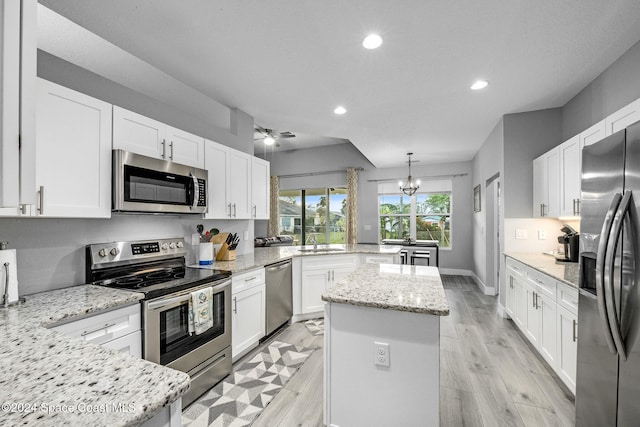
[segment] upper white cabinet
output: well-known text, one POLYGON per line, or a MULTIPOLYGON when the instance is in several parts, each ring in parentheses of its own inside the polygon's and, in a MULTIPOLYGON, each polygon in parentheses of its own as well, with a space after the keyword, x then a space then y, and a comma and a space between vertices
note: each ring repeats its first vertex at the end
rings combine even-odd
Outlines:
POLYGON ((561 178, 560 185, 560 215, 565 216, 575 216, 579 215, 579 210, 581 186, 581 149, 579 136, 575 136, 559 146, 560 160, 560 174, 561 178))
POLYGON ((251 166, 252 156, 217 143, 207 140, 205 146, 205 167, 209 174, 209 195, 208 199, 209 205, 205 218, 210 219, 251 219, 251 166))
POLYGON ((269 162, 253 156, 252 161, 252 170, 251 174, 252 180, 251 188, 252 198, 252 217, 255 219, 269 219, 270 211, 270 166, 269 162))
POLYGON ((586 146, 593 144, 601 140, 607 136, 606 131, 606 127, 605 120, 602 120, 579 134, 580 145, 581 149, 586 146))
POLYGON ((124 109, 114 105, 113 110, 113 148, 125 150, 155 158, 164 159, 199 168, 204 168, 204 138, 189 133, 172 127, 163 123, 124 109))
POLYGON ((558 147, 544 154, 533 161, 533 217, 558 217, 560 210, 560 193, 558 183, 560 180, 560 151, 558 147))
POLYGON ((38 79, 36 105, 36 145, 35 178, 38 201, 35 214, 40 216, 55 217, 110 217, 111 211, 111 127, 112 105, 45 80, 38 79))
POLYGON ((605 133, 608 136, 620 130, 624 129, 630 125, 640 120, 640 98, 612 114, 605 119, 605 124, 606 128, 605 133))

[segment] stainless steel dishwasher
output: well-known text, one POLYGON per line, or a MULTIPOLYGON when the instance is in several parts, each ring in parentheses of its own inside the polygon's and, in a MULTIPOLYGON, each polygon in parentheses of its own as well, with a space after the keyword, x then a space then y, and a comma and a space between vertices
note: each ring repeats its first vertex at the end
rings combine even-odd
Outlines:
POLYGON ((279 327, 290 320, 293 314, 292 295, 292 265, 291 260, 281 262, 265 266, 266 276, 266 334, 269 335, 279 327))

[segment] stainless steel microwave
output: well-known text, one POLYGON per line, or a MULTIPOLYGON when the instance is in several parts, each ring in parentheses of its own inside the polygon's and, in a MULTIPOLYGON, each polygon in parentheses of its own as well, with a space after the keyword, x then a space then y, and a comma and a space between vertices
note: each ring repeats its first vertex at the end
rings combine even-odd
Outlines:
POLYGON ((195 214, 207 212, 207 174, 206 170, 116 149, 113 153, 112 192, 112 211, 125 212, 195 214))

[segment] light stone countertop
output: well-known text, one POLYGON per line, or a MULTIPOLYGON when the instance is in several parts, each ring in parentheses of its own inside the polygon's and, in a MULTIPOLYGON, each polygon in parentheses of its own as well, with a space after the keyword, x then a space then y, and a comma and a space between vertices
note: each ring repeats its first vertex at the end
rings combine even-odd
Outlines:
POLYGON ((0 310, 0 404, 4 405, 0 414, 0 425, 21 425, 120 426, 137 425, 151 418, 162 408, 174 402, 189 389, 190 380, 187 374, 47 329, 57 324, 75 320, 94 313, 138 303, 144 294, 90 285, 83 285, 27 296, 24 304, 0 310), (116 410, 119 403, 126 410, 116 410))
POLYGON ((357 253, 383 255, 396 255, 402 250, 402 246, 376 245, 359 244, 353 245, 330 244, 332 245, 318 245, 319 248, 326 247, 333 249, 345 249, 340 251, 324 251, 320 250, 316 252, 301 252, 300 249, 308 250, 314 247, 312 245, 302 246, 262 247, 254 248, 254 253, 239 255, 235 261, 217 261, 208 266, 192 265, 189 267, 194 267, 208 269, 218 269, 230 271, 233 273, 238 273, 275 263, 295 257, 299 257, 353 254, 357 253))
POLYGON ((557 262, 553 256, 541 253, 507 252, 505 255, 526 265, 568 285, 577 288, 579 280, 579 264, 574 262, 557 262))
POLYGON ((344 280, 324 293, 322 297, 324 301, 384 309, 444 316, 449 315, 449 305, 442 284, 438 269, 433 267, 392 264, 366 264, 360 266, 344 280))

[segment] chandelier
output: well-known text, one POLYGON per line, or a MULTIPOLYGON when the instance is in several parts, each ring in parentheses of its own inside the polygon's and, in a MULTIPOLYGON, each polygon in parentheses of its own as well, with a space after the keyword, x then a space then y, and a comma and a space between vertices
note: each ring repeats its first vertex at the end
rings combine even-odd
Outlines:
POLYGON ((399 187, 402 192, 407 195, 412 196, 418 189, 420 185, 420 180, 415 180, 411 175, 411 155, 414 154, 410 152, 406 154, 409 156, 408 165, 409 163, 409 174, 407 179, 406 184, 403 185, 402 181, 399 182, 399 187))

